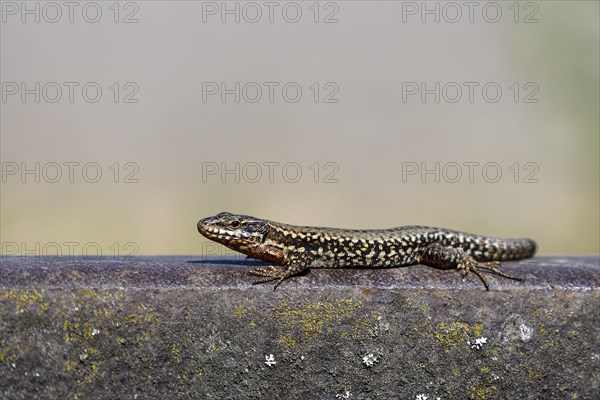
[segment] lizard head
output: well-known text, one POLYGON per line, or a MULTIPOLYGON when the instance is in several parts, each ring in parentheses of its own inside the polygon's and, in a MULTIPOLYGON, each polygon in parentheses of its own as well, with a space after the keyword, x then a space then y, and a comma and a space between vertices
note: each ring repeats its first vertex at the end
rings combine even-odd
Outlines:
POLYGON ((222 244, 234 250, 247 254, 264 241, 268 231, 268 224, 263 220, 249 216, 233 214, 226 212, 222 212, 215 216, 204 218, 200 220, 197 224, 198 231, 207 238, 222 244))

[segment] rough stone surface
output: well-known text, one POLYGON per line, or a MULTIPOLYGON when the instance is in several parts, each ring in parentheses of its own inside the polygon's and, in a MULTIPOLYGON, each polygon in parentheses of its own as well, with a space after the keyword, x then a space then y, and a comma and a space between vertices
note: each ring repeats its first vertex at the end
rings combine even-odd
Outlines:
POLYGON ((526 278, 522 283, 487 275, 492 289, 487 293, 474 275, 463 280, 458 271, 441 271, 422 266, 372 270, 364 269, 316 270, 285 282, 274 292, 271 285, 253 285, 247 271, 261 263, 237 258, 186 257, 144 257, 125 260, 3 257, 0 269, 0 398, 5 399, 358 399, 600 399, 600 257, 542 257, 502 266, 506 272, 526 278))

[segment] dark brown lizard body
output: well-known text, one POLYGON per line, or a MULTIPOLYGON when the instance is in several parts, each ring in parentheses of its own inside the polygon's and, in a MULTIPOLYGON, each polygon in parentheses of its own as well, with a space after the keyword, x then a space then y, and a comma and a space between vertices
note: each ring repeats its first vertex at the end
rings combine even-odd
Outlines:
POLYGON ((520 280, 500 271, 491 265, 499 265, 500 261, 516 260, 533 257, 538 246, 532 239, 503 239, 474 235, 446 229, 422 226, 407 226, 389 229, 361 230, 295 226, 243 215, 221 213, 215 216, 202 219, 197 224, 199 232, 206 237, 251 257, 282 265, 286 268, 270 267, 255 269, 250 274, 261 277, 256 283, 276 281, 275 288, 285 279, 310 268, 373 267, 384 267, 405 266, 419 263, 442 269, 460 269, 467 273, 472 270, 481 280, 489 291, 489 286, 478 269, 491 271, 506 278, 520 280))

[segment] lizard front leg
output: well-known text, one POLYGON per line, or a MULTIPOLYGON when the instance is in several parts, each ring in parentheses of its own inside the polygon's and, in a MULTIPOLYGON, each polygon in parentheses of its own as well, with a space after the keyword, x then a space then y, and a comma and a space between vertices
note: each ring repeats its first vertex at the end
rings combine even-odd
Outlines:
POLYGON ((311 262, 311 258, 307 252, 303 252, 301 253, 293 253, 290 257, 288 262, 282 267, 271 266, 264 268, 260 268, 252 270, 248 273, 251 275, 261 277, 257 280, 253 283, 255 284, 264 283, 276 280, 274 291, 285 279, 298 274, 310 268, 311 262))
POLYGON ((419 257, 419 262, 426 265, 442 269, 458 269, 463 271, 463 276, 466 276, 470 270, 477 275, 489 292, 489 286, 479 270, 480 269, 491 271, 500 276, 510 279, 521 281, 523 279, 516 277, 504 273, 491 265, 499 266, 500 262, 496 261, 484 262, 480 262, 476 260, 462 249, 458 248, 444 246, 438 243, 433 243, 426 247, 421 253, 419 257))

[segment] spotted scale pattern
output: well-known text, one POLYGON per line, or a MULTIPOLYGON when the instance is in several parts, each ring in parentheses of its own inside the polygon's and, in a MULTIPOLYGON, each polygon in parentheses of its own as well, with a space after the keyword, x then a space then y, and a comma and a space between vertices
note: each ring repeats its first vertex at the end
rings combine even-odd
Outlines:
POLYGON ((537 245, 532 239, 502 239, 476 235, 440 228, 421 226, 407 226, 389 229, 357 230, 290 225, 243 215, 221 213, 215 216, 202 219, 197 224, 199 232, 208 238, 251 257, 286 266, 282 268, 271 267, 254 270, 252 274, 260 277, 258 283, 275 280, 279 285, 284 279, 310 268, 375 267, 395 267, 423 263, 433 267, 445 269, 461 269, 465 272, 472 271, 479 277, 488 289, 487 283, 478 270, 485 269, 510 279, 519 279, 503 273, 490 265, 499 265, 498 261, 517 260, 532 257, 536 251, 537 245))

